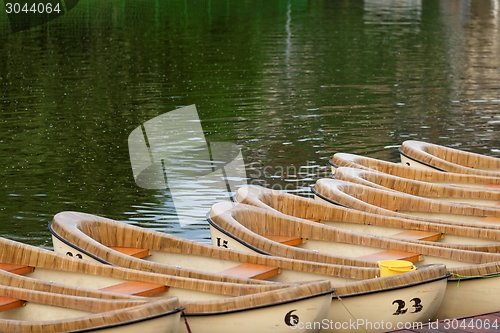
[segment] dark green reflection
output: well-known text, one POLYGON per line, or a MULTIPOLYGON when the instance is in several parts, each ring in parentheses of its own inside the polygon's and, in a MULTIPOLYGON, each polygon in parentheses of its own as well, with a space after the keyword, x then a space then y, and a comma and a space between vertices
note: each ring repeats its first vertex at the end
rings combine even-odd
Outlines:
MULTIPOLYGON (((363 153, 394 160, 398 154, 386 147, 395 146, 408 137, 419 137, 443 144, 466 142, 472 147, 485 138, 495 125, 488 124, 481 117, 496 108, 493 102, 473 105, 449 102, 495 98, 493 88, 480 95, 475 88, 483 83, 492 88, 496 83, 494 76, 485 83, 456 78, 472 76, 461 61, 472 50, 456 48, 462 41, 450 32, 455 25, 464 26, 460 11, 469 9, 446 6, 446 2, 424 1, 380 4, 376 1, 239 1, 80 0, 68 13, 48 23, 14 34, 8 28, 8 16, 0 13, 0 142, 2 146, 0 193, 2 200, 0 234, 38 244, 51 244, 46 225, 54 214, 63 210, 84 211, 207 241, 207 225, 202 221, 207 208, 193 206, 193 216, 199 217, 199 223, 186 229, 178 228, 168 191, 147 190, 137 187, 132 176, 127 145, 128 136, 133 129, 148 120, 180 106, 196 104, 207 140, 237 143, 241 146, 248 162, 251 181, 291 190, 307 189, 317 177, 324 176, 328 158, 337 151, 363 153), (464 131, 457 123, 482 132, 464 131)), ((484 36, 498 36, 490 25, 480 28, 484 36)), ((491 10, 477 11, 483 22, 487 22, 491 10)))

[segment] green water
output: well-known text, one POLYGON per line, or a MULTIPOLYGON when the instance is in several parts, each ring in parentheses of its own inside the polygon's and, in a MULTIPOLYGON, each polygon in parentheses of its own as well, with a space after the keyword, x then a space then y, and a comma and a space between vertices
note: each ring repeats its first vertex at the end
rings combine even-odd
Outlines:
POLYGON ((183 229, 179 225, 168 189, 158 190, 142 189, 135 184, 130 163, 127 139, 132 130, 146 121, 180 106, 196 104, 206 140, 237 143, 241 148, 246 162, 249 182, 305 195, 318 177, 328 176, 328 159, 336 152, 349 152, 397 162, 397 148, 405 139, 418 139, 499 157, 500 91, 500 8, 496 1, 249 1, 81 0, 74 9, 57 19, 29 30, 13 33, 5 13, 0 14, 0 141, 2 149, 0 191, 0 235, 25 242, 50 248, 52 242, 46 226, 56 212, 74 210, 103 216, 209 243, 208 225, 203 219, 211 204, 221 198, 203 192, 188 213, 193 223, 183 229))

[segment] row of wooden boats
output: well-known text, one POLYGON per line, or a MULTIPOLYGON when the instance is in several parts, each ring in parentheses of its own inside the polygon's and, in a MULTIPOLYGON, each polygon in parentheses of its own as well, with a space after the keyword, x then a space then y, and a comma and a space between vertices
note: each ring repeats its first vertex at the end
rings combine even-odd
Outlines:
MULTIPOLYGON (((170 304, 172 313, 167 323, 165 319, 151 327, 140 325, 149 332, 207 332, 207 327, 216 332, 250 331, 254 329, 288 331, 299 319, 314 322, 325 318, 331 302, 331 283, 326 279, 292 284, 239 277, 247 268, 252 274, 253 264, 261 270, 270 268, 264 256, 240 255, 230 250, 214 249, 209 245, 175 239, 161 233, 135 228, 136 232, 127 233, 129 225, 86 214, 68 212, 56 215, 52 226, 54 234, 61 221, 77 223, 82 229, 86 226, 98 234, 106 236, 106 240, 99 244, 112 246, 111 252, 117 256, 107 255, 98 259, 109 264, 94 261, 100 251, 95 251, 91 256, 85 257, 81 254, 90 253, 83 241, 78 242, 82 247, 71 245, 61 254, 4 239, 0 240, 1 283, 6 288, 0 288, 0 297, 10 300, 14 304, 0 308, 0 332, 115 332, 115 325, 120 332, 138 331, 131 323, 149 322, 157 317, 166 317, 165 307, 170 304), (179 266, 192 261, 183 259, 182 250, 202 253, 198 270, 179 266), (83 310, 75 311, 67 307, 66 303, 81 305, 88 303, 82 297, 93 300, 85 309, 97 314, 83 317, 83 310), (144 303, 145 310, 132 320, 126 321, 125 317, 135 314, 128 308, 144 303), (112 308, 118 321, 114 326, 103 311, 112 308), (248 259, 247 267, 241 267, 241 272, 229 272, 233 266, 244 266, 248 259), (59 303, 45 303, 55 295, 61 299, 59 303), (176 261, 175 265, 161 262, 162 257, 176 261), (60 308, 46 313, 44 309, 53 305, 60 308), (223 272, 213 273, 206 267, 220 268, 223 272), (148 244, 147 248, 138 248, 141 239, 148 244), (140 257, 147 254, 152 260, 140 259, 124 252, 140 257), (40 296, 28 298, 26 289, 40 296), (119 302, 124 302, 122 311, 118 310, 119 302), (105 302, 101 310, 97 302, 105 302), (102 318, 99 326, 95 316, 102 318), (112 264, 116 259, 121 265, 112 264)), ((297 264, 290 260, 283 260, 283 267, 292 267, 297 264)), ((55 244, 56 251, 62 250, 55 244)))
MULTIPOLYGON (((13 299, 22 304, 1 312, 0 327, 5 332, 32 332, 44 330, 50 332, 69 332, 92 331, 90 326, 83 329, 74 322, 71 310, 53 311, 63 317, 52 317, 33 310, 47 296, 56 294, 60 298, 69 298, 81 297, 124 301, 144 302, 144 296, 177 302, 176 313, 171 319, 171 331, 187 332, 212 331, 216 332, 245 331, 287 331, 292 329, 303 332, 318 332, 320 322, 325 331, 337 329, 330 322, 340 322, 342 312, 353 311, 354 316, 372 312, 373 307, 380 307, 378 294, 384 294, 383 305, 389 317, 398 309, 400 302, 413 302, 416 307, 412 318, 431 317, 443 295, 448 273, 443 265, 435 265, 404 274, 377 278, 380 269, 370 263, 365 267, 359 267, 290 259, 262 254, 253 254, 228 248, 211 246, 83 213, 63 212, 55 216, 50 226, 56 253, 5 239, 0 239, 1 280, 6 289, 0 288, 0 295, 13 299), (29 298, 23 293, 12 293, 15 288, 41 294, 40 298, 29 298), (59 326, 47 330, 47 320, 55 321, 59 326), (306 327, 300 323, 317 323, 315 327, 306 327), (20 329, 23 322, 29 322, 29 328, 20 329), (181 319, 179 305, 184 315, 181 319), (39 323, 33 318, 43 318, 39 323), (420 289, 427 285, 425 293, 420 289)), ((80 325, 88 319, 77 312, 80 325)), ((112 332, 112 325, 105 328, 112 332)), ((66 307, 63 301, 58 307, 66 307)), ((375 316, 371 320, 382 319, 375 316)))
MULTIPOLYGON (((136 332, 139 328, 149 332, 288 332, 292 329, 299 332, 376 332, 403 322, 423 322, 500 310, 497 299, 500 294, 500 232, 495 221, 500 221, 500 211, 497 207, 500 179, 487 175, 460 174, 413 167, 380 161, 353 155, 338 153, 331 160, 334 179, 319 179, 313 189, 316 200, 254 186, 240 187, 233 202, 216 203, 207 215, 213 246, 85 213, 63 212, 55 215, 49 227, 52 236, 54 252, 0 238, 0 332, 136 332), (416 267, 399 274, 381 276, 379 261, 404 260, 416 267)), ((475 162, 482 170, 500 168, 480 163, 475 162)), ((445 148, 446 156, 453 155, 445 148)))
MULTIPOLYGON (((417 168, 414 161, 411 165, 391 163, 354 155, 337 153, 331 160, 333 179, 319 179, 312 189, 316 200, 257 187, 247 187, 239 189, 234 203, 219 203, 213 206, 208 218, 214 245, 222 243, 237 249, 309 261, 356 267, 375 267, 379 261, 391 259, 412 261, 418 271, 431 265, 445 265, 449 274, 445 292, 441 301, 435 300, 437 309, 431 319, 453 318, 500 310, 496 299, 500 293, 498 285, 500 275, 498 223, 500 219, 499 179, 491 176, 445 172, 427 167, 417 168)), ((500 169, 496 165, 478 161, 482 155, 472 154, 475 160, 471 165, 491 170, 500 169)), ((414 142, 404 142, 401 152, 407 143, 415 146, 414 142)), ((497 161, 492 158, 485 158, 489 161, 497 161)), ((459 152, 464 156, 471 153, 459 152)), ((377 318, 384 318, 380 313, 377 318)))

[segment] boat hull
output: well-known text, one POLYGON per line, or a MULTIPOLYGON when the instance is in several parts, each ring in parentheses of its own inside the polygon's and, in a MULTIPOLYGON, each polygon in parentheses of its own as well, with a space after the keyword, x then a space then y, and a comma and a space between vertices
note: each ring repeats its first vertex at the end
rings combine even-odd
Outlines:
POLYGON ((52 241, 54 252, 75 258, 88 261, 101 263, 108 264, 106 261, 81 250, 74 246, 69 243, 65 242, 53 235, 52 236, 52 241))
POLYGON ((421 162, 417 160, 409 158, 408 156, 401 154, 400 155, 400 159, 402 164, 409 167, 423 170, 442 171, 446 171, 421 162))
POLYGON ((386 291, 383 293, 371 293, 364 295, 358 295, 351 297, 333 297, 331 309, 331 318, 335 318, 335 321, 324 327, 329 332, 369 332, 369 333, 398 328, 403 328, 412 323, 419 322, 427 322, 438 310, 445 295, 447 279, 440 279, 424 285, 420 284, 390 291, 386 291), (370 312, 366 311, 367 308, 373 309, 370 312))
MULTIPOLYGON (((183 323, 179 321, 179 316, 161 316, 163 317, 152 318, 140 320, 140 319, 134 322, 117 324, 118 325, 111 325, 99 328, 85 328, 81 330, 76 330, 68 331, 64 330, 56 331, 51 331, 51 333, 64 333, 81 332, 104 333, 135 333, 139 332, 158 333, 172 333, 183 332, 177 328, 183 323)), ((16 332, 22 333, 43 332, 47 328, 42 322, 38 322, 16 332), (40 329, 37 331, 37 327, 40 329)), ((0 319, 0 329, 4 329, 6 333, 9 326, 4 326, 2 323, 3 319, 0 319)), ((60 309, 61 315, 64 316, 65 309, 60 309)), ((44 318, 46 311, 38 317, 39 318, 44 318)), ((26 307, 27 310, 32 310, 28 307, 26 307)), ((9 310, 13 312, 17 310, 9 310)))
MULTIPOLYGON (((322 296, 289 303, 279 304, 269 307, 257 308, 241 312, 236 312, 197 316, 186 316, 187 324, 192 332, 206 332, 209 326, 213 332, 222 333, 230 333, 239 332, 243 333, 266 332, 281 332, 285 333, 296 332, 308 333, 319 332, 318 328, 310 327, 307 323, 320 321, 327 317, 330 309, 331 299, 331 294, 327 294, 322 296)), ((179 326, 179 333, 189 333, 186 324, 181 322, 179 326)))
POLYGON ((451 278, 447 285, 445 296, 439 308, 435 314, 433 320, 437 319, 441 320, 449 318, 456 318, 498 311, 499 307, 498 301, 500 293, 500 276, 496 275, 479 276, 471 278, 451 278))

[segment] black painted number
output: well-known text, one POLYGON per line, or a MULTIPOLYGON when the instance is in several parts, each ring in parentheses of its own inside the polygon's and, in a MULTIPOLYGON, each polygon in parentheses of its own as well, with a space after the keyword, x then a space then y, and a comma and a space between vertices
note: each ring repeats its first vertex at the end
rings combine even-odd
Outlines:
MULTIPOLYGON (((406 303, 402 300, 395 300, 391 303, 394 305, 395 303, 398 306, 396 310, 393 314, 394 315, 398 315, 405 314, 408 310, 409 309, 405 307, 406 303)), ((419 298, 413 298, 409 301, 413 303, 412 307, 415 309, 409 313, 417 313, 421 311, 423 309, 423 305, 421 303, 421 299, 419 298)))
POLYGON ((397 309, 393 314, 393 315, 397 315, 404 314, 407 312, 407 308, 405 308, 405 302, 402 300, 395 300, 391 303, 394 304, 398 303, 398 307, 397 309))
POLYGON ((221 238, 217 237, 217 246, 219 247, 228 248, 227 243, 228 245, 228 241, 226 240, 222 240, 221 238))
POLYGON ((287 326, 296 326, 299 322, 299 317, 296 315, 292 313, 296 311, 296 309, 289 311, 285 316, 284 320, 287 326))
MULTIPOLYGON (((81 254, 77 253, 76 255, 75 253, 75 257, 80 258, 78 259, 83 259, 83 256, 81 254)), ((73 257, 73 253, 68 251, 66 254, 66 256, 68 256, 73 257)))
POLYGON ((414 298, 410 300, 410 302, 414 302, 413 306, 415 309, 416 310, 410 313, 416 313, 420 312, 423 308, 423 305, 421 305, 421 299, 417 298, 414 298))

